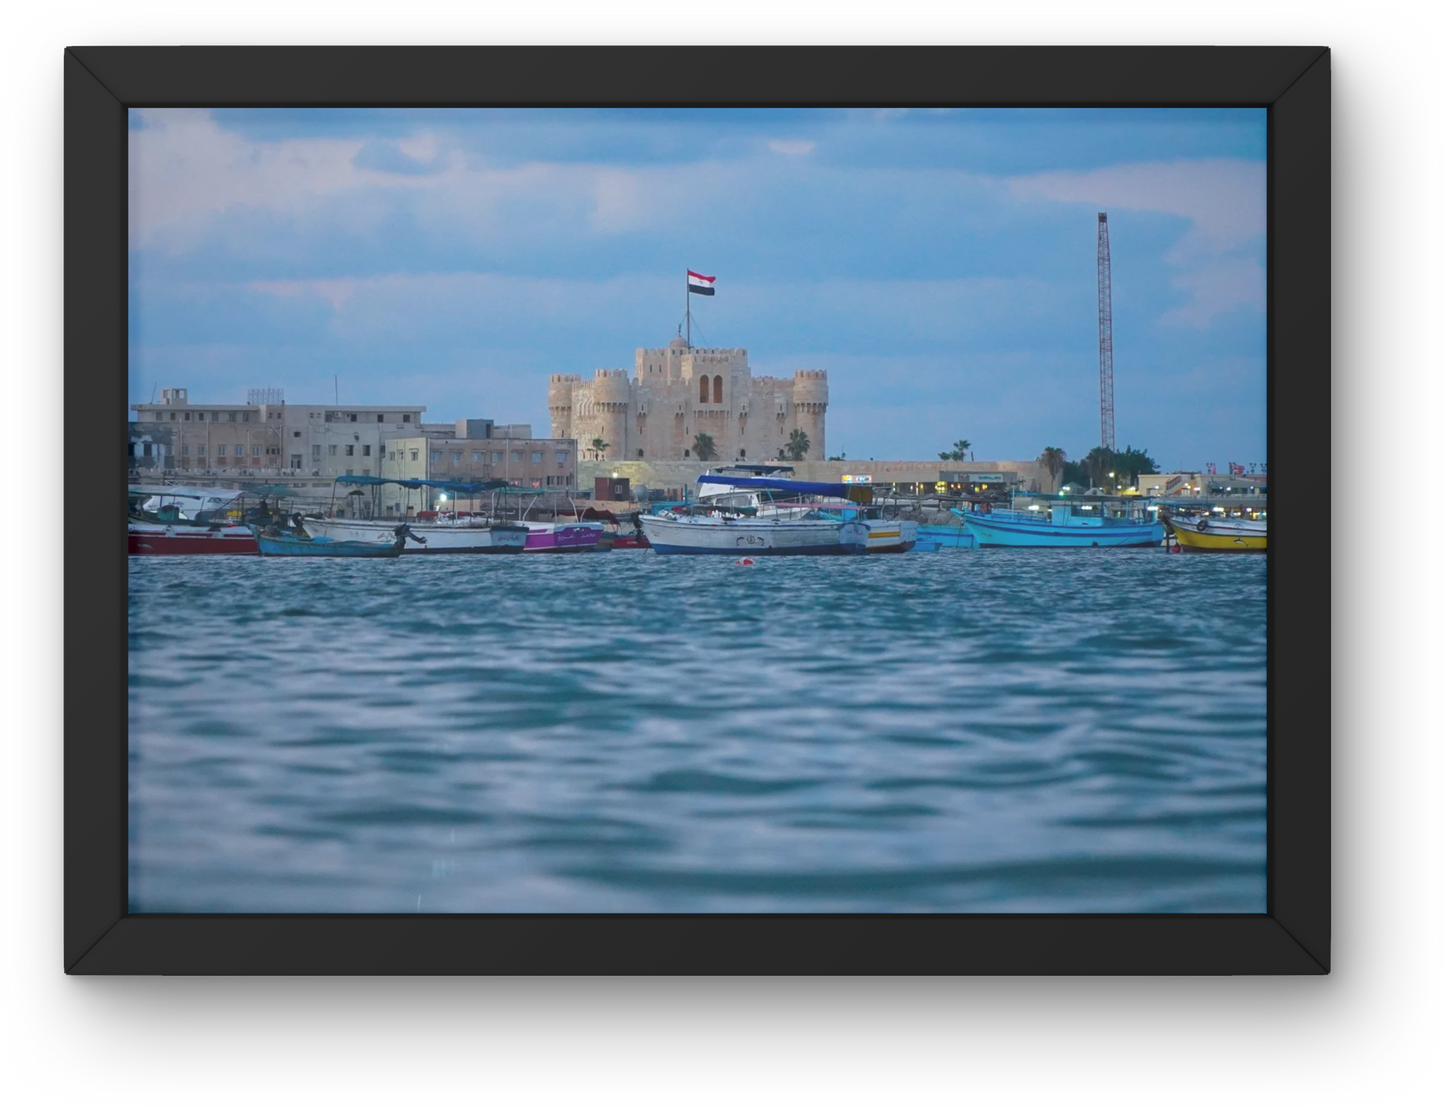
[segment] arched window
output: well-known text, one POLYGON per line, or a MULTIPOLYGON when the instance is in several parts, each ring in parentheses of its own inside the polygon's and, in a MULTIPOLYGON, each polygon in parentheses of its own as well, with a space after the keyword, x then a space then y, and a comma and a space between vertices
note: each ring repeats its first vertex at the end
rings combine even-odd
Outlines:
POLYGON ((699 378, 699 403, 708 403, 708 377, 705 375, 699 378))
POLYGON ((719 375, 713 377, 713 403, 718 404, 722 404, 722 377, 719 375))
POLYGON ((746 460, 746 452, 745 448, 740 450, 740 458, 746 460))

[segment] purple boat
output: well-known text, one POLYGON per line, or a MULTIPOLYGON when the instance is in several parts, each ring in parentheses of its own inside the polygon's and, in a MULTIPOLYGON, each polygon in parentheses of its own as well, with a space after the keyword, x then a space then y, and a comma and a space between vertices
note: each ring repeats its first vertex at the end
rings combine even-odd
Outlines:
POLYGON ((523 520, 528 530, 524 553, 549 552, 583 552, 596 551, 603 536, 603 527, 601 523, 590 522, 562 523, 537 523, 523 520))

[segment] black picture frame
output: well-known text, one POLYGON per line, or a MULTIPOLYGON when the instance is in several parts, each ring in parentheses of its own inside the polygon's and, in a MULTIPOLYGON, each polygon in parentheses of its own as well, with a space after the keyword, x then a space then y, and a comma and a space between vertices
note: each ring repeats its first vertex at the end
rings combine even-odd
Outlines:
POLYGON ((127 912, 126 559, 122 488, 90 509, 83 542, 67 542, 65 572, 64 969, 76 974, 722 974, 1318 974, 1330 971, 1330 563, 1328 546, 1305 539, 1303 465, 1330 427, 1330 83, 1328 50, 1320 47, 1183 48, 140 48, 74 47, 65 53, 65 402, 68 427, 86 427, 89 452, 103 459, 124 457, 127 341, 127 108, 145 106, 679 105, 674 83, 654 79, 664 55, 670 71, 708 73, 705 97, 690 88, 688 105, 1256 106, 1268 109, 1268 443, 1273 505, 1268 573, 1268 910, 1258 915, 137 915, 127 912))

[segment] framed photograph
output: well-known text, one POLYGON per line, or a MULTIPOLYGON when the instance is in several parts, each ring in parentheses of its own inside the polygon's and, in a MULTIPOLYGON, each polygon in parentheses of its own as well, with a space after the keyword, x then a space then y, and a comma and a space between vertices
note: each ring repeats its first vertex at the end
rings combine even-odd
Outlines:
POLYGON ((1330 416, 1330 56, 1325 48, 75 48, 65 54, 66 425, 87 428, 100 458, 126 461, 66 543, 65 964, 66 973, 496 974, 539 973, 1200 974, 1329 972, 1330 879, 1329 547, 1308 537, 1301 461, 1330 416))

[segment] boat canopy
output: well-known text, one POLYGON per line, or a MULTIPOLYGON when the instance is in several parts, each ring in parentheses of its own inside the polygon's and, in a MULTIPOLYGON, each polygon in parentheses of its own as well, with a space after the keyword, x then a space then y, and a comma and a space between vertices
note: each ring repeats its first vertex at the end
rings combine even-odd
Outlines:
POLYGON ((469 482, 448 481, 432 479, 421 479, 387 478, 365 475, 342 475, 335 478, 338 484, 373 486, 392 484, 411 489, 428 488, 469 495, 505 489, 513 491, 533 491, 517 489, 504 480, 469 482))
POLYGON ((870 504, 874 495, 872 486, 866 485, 801 481, 769 477, 743 477, 705 473, 698 478, 699 492, 703 484, 714 484, 737 488, 753 488, 834 497, 861 504, 870 504))

